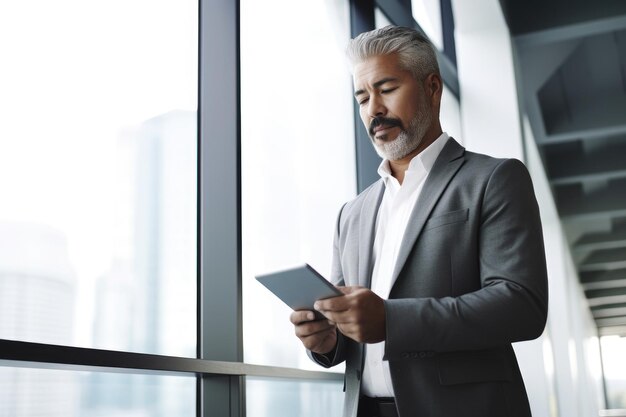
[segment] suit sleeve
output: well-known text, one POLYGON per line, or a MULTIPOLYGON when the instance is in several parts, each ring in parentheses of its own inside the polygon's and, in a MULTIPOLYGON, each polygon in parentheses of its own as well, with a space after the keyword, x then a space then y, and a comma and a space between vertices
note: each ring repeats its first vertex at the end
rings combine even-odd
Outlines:
MULTIPOLYGON (((345 360, 345 348, 346 338, 341 332, 337 331, 337 344, 334 350, 324 355, 314 353, 308 350, 307 351, 308 356, 315 362, 327 368, 337 365, 345 360)), ((341 225, 341 215, 345 206, 345 205, 340 209, 334 234, 333 245, 332 264, 330 281, 335 285, 344 285, 344 281, 341 263, 341 257, 339 249, 339 241, 341 225)))
POLYGON ((533 339, 541 335, 546 322, 548 297, 545 256, 539 211, 530 177, 524 165, 516 160, 505 160, 495 167, 486 184, 482 198, 477 241, 479 262, 480 289, 456 297, 385 300, 387 334, 385 359, 401 359, 413 352, 431 351, 436 352, 484 349, 506 345, 517 341, 533 339))

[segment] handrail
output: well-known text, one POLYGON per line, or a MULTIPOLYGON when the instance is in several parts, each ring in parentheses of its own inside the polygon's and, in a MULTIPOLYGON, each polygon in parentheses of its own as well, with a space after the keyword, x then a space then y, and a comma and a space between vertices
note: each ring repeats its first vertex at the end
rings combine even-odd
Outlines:
POLYGON ((312 371, 283 367, 248 364, 244 363, 207 360, 151 354, 65 346, 0 339, 0 366, 25 367, 31 368, 88 371, 133 373, 167 375, 187 375, 191 376, 204 375, 224 375, 334 381, 343 381, 343 374, 334 372, 312 371))

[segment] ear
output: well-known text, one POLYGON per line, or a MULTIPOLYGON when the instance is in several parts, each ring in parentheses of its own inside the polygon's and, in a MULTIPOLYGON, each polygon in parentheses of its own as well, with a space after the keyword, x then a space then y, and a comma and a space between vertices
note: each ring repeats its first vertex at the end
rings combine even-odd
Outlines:
POLYGON ((439 107, 441 99, 443 87, 442 79, 439 75, 435 73, 431 73, 425 78, 424 83, 424 90, 431 101, 431 105, 436 105, 437 109, 439 107))

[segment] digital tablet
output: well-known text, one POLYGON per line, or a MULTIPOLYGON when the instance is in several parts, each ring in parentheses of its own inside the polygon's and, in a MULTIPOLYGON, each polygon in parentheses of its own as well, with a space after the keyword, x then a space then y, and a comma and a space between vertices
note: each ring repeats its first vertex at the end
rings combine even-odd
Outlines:
POLYGON ((304 264, 303 266, 268 274, 257 276, 256 279, 278 297, 285 303, 294 310, 308 310, 313 311, 316 315, 316 319, 322 319, 324 315, 314 310, 313 305, 318 300, 343 295, 339 290, 308 264, 304 264))

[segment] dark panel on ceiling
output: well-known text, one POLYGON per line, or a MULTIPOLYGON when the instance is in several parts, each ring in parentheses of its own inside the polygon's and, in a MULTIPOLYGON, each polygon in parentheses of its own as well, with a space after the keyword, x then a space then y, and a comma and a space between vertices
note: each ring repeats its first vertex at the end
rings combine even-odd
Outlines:
POLYGON ((541 0, 500 0, 504 15, 512 35, 518 35, 555 27, 573 24, 626 14, 626 1, 622 0, 553 0, 549 1, 541 0))
POLYGON ((605 33, 586 38, 574 49, 563 63, 547 80, 537 93, 545 128, 547 134, 590 129, 607 126, 624 124, 626 109, 626 96, 624 92, 625 75, 624 64, 626 52, 620 49, 624 40, 624 30, 605 33))

